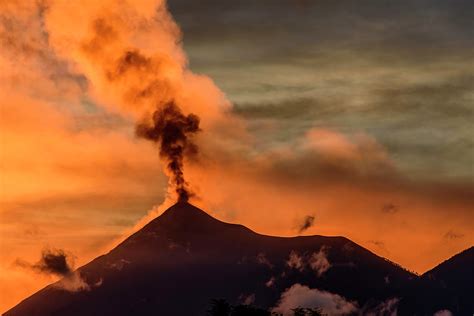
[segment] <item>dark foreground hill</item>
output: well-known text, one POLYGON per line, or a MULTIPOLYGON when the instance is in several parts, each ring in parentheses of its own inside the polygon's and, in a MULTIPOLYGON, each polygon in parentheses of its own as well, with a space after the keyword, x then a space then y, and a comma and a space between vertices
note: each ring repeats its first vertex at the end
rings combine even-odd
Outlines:
POLYGON ((399 307, 399 311, 403 314, 411 315, 415 313, 419 315, 432 315, 432 310, 447 310, 451 311, 453 315, 474 315, 474 246, 447 260, 431 270, 425 273, 420 277, 414 280, 404 292, 404 297, 399 307))
MULTIPOLYGON (((278 305, 282 294, 294 284, 335 294, 357 307, 360 312, 396 298, 409 316, 419 310, 432 314, 438 310, 449 309, 465 312, 471 305, 460 297, 459 306, 451 304, 458 289, 472 289, 472 264, 469 276, 471 283, 456 274, 472 262, 472 248, 466 259, 453 258, 453 263, 446 262, 429 273, 446 287, 454 287, 447 298, 441 298, 434 304, 414 299, 421 288, 424 292, 432 285, 429 275, 419 277, 384 259, 343 237, 313 236, 285 238, 260 235, 240 225, 224 223, 213 218, 201 210, 187 203, 178 203, 131 236, 107 254, 99 257, 76 271, 74 282, 75 286, 63 287, 64 280, 48 286, 25 300, 7 312, 6 316, 63 315, 147 315, 181 316, 205 315, 211 299, 222 298, 233 304, 249 302, 264 308, 270 308, 278 305)), ((427 296, 421 299, 428 300, 432 298, 427 296)))

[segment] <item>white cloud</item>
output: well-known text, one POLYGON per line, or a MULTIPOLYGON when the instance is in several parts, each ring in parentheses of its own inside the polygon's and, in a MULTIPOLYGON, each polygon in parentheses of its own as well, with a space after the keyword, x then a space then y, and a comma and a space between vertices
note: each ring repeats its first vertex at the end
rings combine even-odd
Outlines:
POLYGON ((253 294, 245 295, 241 294, 239 298, 242 303, 242 304, 247 305, 253 304, 255 301, 255 294, 251 293, 253 294))
POLYGON ((380 315, 393 316, 397 316, 399 299, 397 298, 391 298, 384 301, 377 306, 376 306, 374 310, 367 312, 366 316, 376 316, 380 315))
POLYGON ((325 273, 332 266, 327 258, 327 247, 323 246, 318 253, 313 253, 309 260, 309 264, 312 269, 317 273, 318 277, 319 277, 325 273))
POLYGON ((348 301, 340 295, 316 289, 310 289, 309 287, 299 284, 295 284, 284 292, 283 292, 277 305, 272 311, 277 313, 281 313, 285 316, 292 315, 292 309, 299 307, 306 308, 321 308, 323 312, 331 316, 347 315, 357 311, 358 310, 357 303, 348 301))
POLYGON ((274 284, 276 280, 275 277, 271 277, 265 284, 266 287, 272 287, 274 284))
POLYGON ((291 268, 298 269, 296 270, 302 271, 304 270, 304 266, 303 257, 299 255, 296 251, 291 251, 289 258, 287 262, 287 265, 291 268))
POLYGON ((320 250, 309 255, 300 255, 294 250, 290 252, 289 258, 286 263, 288 267, 298 270, 301 272, 308 266, 314 271, 315 271, 318 277, 324 274, 331 266, 331 265, 327 257, 327 246, 322 246, 320 250))
POLYGON ((124 259, 120 259, 115 262, 108 264, 108 268, 109 267, 113 269, 117 269, 115 270, 121 271, 123 269, 126 264, 130 264, 131 262, 127 260, 124 259))
POLYGON ((268 266, 270 268, 274 267, 273 266, 264 253, 262 253, 262 252, 258 254, 256 258, 257 259, 257 263, 268 266))

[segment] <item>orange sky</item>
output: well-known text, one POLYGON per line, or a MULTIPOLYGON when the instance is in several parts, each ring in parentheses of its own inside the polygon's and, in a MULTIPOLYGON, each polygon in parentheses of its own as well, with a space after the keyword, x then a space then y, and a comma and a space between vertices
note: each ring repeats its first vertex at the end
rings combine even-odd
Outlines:
POLYGON ((45 246, 67 249, 76 255, 76 266, 83 264, 106 251, 120 239, 163 210, 159 205, 167 198, 166 206, 174 197, 167 193, 167 179, 162 170, 156 147, 134 136, 134 122, 171 98, 187 113, 192 112, 201 117, 203 132, 196 138, 201 152, 197 161, 186 161, 185 175, 197 197, 192 202, 224 221, 241 223, 261 233, 294 236, 307 215, 315 216, 315 223, 303 234, 343 235, 378 254, 420 273, 473 244, 474 238, 472 184, 460 182, 409 181, 397 168, 389 152, 372 136, 365 132, 345 133, 332 128, 311 127, 301 136, 288 143, 261 151, 256 150, 257 136, 249 134, 246 120, 232 113, 232 104, 208 76, 192 74, 180 42, 180 30, 159 0, 123 1, 68 1, 18 2, 0 0, 0 39, 2 43, 0 54, 1 145, 0 232, 0 311, 4 311, 51 281, 52 277, 38 275, 15 265, 15 259, 36 262, 45 246), (149 60, 148 67, 121 64, 124 54, 131 51, 138 52, 149 60))

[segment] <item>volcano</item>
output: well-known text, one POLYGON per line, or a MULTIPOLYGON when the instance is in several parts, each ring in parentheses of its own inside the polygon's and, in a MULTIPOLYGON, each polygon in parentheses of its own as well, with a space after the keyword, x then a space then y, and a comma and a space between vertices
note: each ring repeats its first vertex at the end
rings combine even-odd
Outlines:
MULTIPOLYGON (((385 259, 376 255, 344 237, 305 236, 293 237, 275 237, 258 234, 241 225, 222 222, 186 202, 179 202, 132 235, 108 253, 81 267, 75 272, 88 287, 72 291, 59 286, 61 281, 51 284, 25 300, 4 314, 8 316, 27 315, 159 315, 173 316, 205 315, 211 299, 224 299, 234 305, 250 300, 253 304, 267 309, 277 305, 282 293, 297 283, 310 288, 337 294, 360 307, 372 306, 391 298, 400 298, 402 306, 407 293, 416 298, 416 291, 426 291, 431 284, 420 277, 385 259)), ((443 306, 443 298, 432 308, 429 303, 421 304, 415 300, 406 300, 405 309, 417 310, 417 305, 423 305, 423 311, 435 312, 439 308, 457 308, 450 299, 443 306)), ((445 262, 448 268, 440 268, 438 282, 447 275, 453 275, 451 265, 445 262)), ((455 263, 467 267, 473 262, 470 253, 455 263)))

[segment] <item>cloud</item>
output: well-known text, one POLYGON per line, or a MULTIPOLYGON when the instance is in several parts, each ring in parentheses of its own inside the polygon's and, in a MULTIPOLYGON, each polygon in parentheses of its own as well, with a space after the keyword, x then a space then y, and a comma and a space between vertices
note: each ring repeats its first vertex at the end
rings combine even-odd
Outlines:
POLYGON ((309 287, 299 284, 295 284, 282 293, 277 306, 272 309, 273 312, 280 313, 284 315, 292 315, 291 310, 298 307, 307 308, 321 308, 324 313, 334 316, 351 314, 358 310, 357 303, 348 301, 342 296, 328 292, 315 289, 310 289, 309 287))
POLYGON ((303 271, 305 267, 304 258, 301 256, 295 251, 291 251, 291 252, 289 255, 289 257, 286 263, 288 267, 301 271, 303 271))
MULTIPOLYGON (((159 0, 144 2, 128 2, 118 5, 112 0, 100 6, 89 0, 82 4, 79 11, 76 3, 57 5, 53 2, 48 8, 44 16, 50 44, 55 53, 63 59, 88 80, 91 97, 99 106, 133 119, 137 122, 137 135, 153 141, 159 146, 159 150, 166 173, 170 178, 170 186, 177 190, 168 190, 169 194, 186 196, 187 182, 184 178, 187 160, 198 160, 195 154, 204 140, 206 145, 203 149, 209 149, 218 142, 226 139, 227 132, 222 127, 240 134, 239 121, 228 114, 230 104, 222 93, 208 77, 193 74, 188 67, 186 56, 182 48, 180 30, 168 11, 165 1, 159 0), (219 141, 211 136, 214 132, 220 135, 219 141), (192 135, 201 130, 200 135, 192 135)), ((205 151, 201 155, 212 154, 205 151)))
POLYGON ((272 264, 266 256, 265 253, 261 252, 259 253, 258 254, 256 258, 257 262, 258 263, 264 265, 265 265, 270 268, 274 267, 273 266, 272 264))
POLYGON ((265 286, 269 288, 272 287, 273 287, 274 283, 275 285, 276 278, 272 276, 265 284, 265 286))
MULTIPOLYGON (((65 276, 60 280, 52 285, 55 287, 69 292, 89 291, 92 288, 87 283, 81 276, 80 272, 79 271, 75 271, 70 273, 65 276)), ((96 287, 101 285, 103 281, 100 281, 94 285, 96 287)))
POLYGON ((246 295, 243 294, 239 296, 239 300, 241 301, 243 305, 250 305, 254 303, 255 301, 255 295, 253 292, 252 294, 246 295))
POLYGON ((390 253, 386 246, 384 242, 380 240, 368 240, 367 242, 373 245, 381 252, 385 254, 389 254, 390 253))
POLYGON ((112 269, 116 269, 116 270, 120 271, 127 265, 131 263, 129 260, 124 259, 120 259, 116 261, 111 263, 108 263, 108 267, 112 269))
POLYGON ((286 262, 286 264, 289 268, 298 270, 302 272, 307 268, 309 268, 315 272, 319 278, 331 267, 331 265, 327 257, 328 249, 326 246, 322 246, 320 250, 311 254, 307 255, 301 255, 296 251, 291 251, 288 259, 286 262))
POLYGON ((328 247, 322 246, 318 253, 313 253, 309 259, 308 263, 312 270, 316 272, 318 276, 319 277, 323 275, 326 271, 330 269, 331 265, 327 257, 327 248, 328 247))
POLYGON ((393 204, 394 203, 386 203, 381 207, 381 211, 384 213, 391 214, 397 213, 399 211, 399 207, 398 206, 393 204))
POLYGON ((458 232, 452 231, 454 230, 449 230, 449 231, 445 233, 444 238, 452 240, 455 239, 463 238, 464 236, 464 234, 458 232))
POLYGON ((375 316, 380 315, 393 316, 397 316, 398 306, 400 299, 396 298, 391 298, 382 302, 378 305, 372 310, 368 312, 367 311, 367 316, 375 316))

